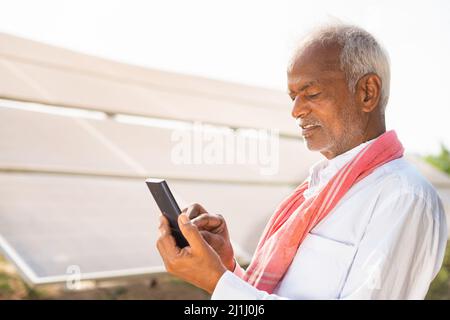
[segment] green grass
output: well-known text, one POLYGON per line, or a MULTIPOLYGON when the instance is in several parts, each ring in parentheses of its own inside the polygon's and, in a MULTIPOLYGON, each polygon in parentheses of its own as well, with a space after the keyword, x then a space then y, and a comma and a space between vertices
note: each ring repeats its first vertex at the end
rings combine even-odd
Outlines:
POLYGON ((426 161, 438 169, 450 175, 450 152, 448 148, 442 144, 441 145, 441 149, 439 154, 437 155, 429 155, 423 158, 426 160, 426 161))
MULTIPOLYGON (((432 283, 429 291, 426 298, 431 299, 450 300, 450 241, 447 244, 446 252, 444 260, 442 267, 440 271, 432 283)), ((423 158, 424 160, 443 172, 450 175, 450 152, 448 148, 441 143, 441 149, 439 154, 435 155, 429 155, 423 158)))
POLYGON ((441 270, 433 281, 427 294, 426 299, 441 300, 450 300, 450 240, 447 245, 445 256, 441 270))
POLYGON ((14 291, 10 284, 10 278, 11 278, 8 274, 4 273, 0 273, 0 297, 5 296, 11 295, 14 291))

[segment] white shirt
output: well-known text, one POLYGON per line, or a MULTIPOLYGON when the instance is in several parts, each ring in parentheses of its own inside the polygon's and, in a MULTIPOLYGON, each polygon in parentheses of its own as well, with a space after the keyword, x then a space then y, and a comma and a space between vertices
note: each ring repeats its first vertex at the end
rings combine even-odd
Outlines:
MULTIPOLYGON (((225 272, 217 284, 211 299, 424 299, 430 284, 442 265, 448 236, 447 225, 443 206, 435 190, 403 157, 387 163, 381 166, 368 176, 354 185, 344 196, 336 206, 308 235, 302 243, 285 275, 272 294, 257 289, 240 278, 245 271, 238 265, 233 273, 229 271, 225 272)), ((311 197, 321 190, 334 175, 366 145, 375 139, 358 146, 330 160, 325 159, 315 164, 310 170, 309 189, 305 191, 305 197, 311 197)))

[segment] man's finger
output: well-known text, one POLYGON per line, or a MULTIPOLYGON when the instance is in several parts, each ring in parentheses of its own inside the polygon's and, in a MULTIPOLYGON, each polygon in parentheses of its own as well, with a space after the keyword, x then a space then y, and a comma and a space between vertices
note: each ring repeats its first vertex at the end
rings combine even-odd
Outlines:
POLYGON ((209 245, 207 243, 203 238, 198 229, 195 225, 190 222, 186 214, 181 214, 178 219, 178 223, 181 231, 184 236, 188 242, 190 246, 193 251, 199 251, 207 249, 209 245))
POLYGON ((208 231, 200 231, 200 233, 207 243, 210 244, 212 239, 212 234, 208 231))
POLYGON ((159 223, 160 221, 159 228, 158 226, 160 236, 167 235, 171 235, 171 229, 169 220, 163 215, 161 214, 159 217, 159 223))
POLYGON ((195 203, 182 210, 182 213, 184 213, 190 218, 188 219, 192 219, 202 214, 207 213, 207 212, 200 204, 196 203, 195 203))
POLYGON ((208 230, 212 230, 220 226, 223 222, 221 217, 217 215, 213 214, 201 214, 201 215, 193 219, 191 219, 191 223, 195 224, 201 231, 203 229, 208 230))
POLYGON ((176 242, 174 238, 171 233, 171 230, 169 222, 165 216, 161 215, 160 220, 159 230, 160 236, 157 242, 157 247, 161 255, 170 258, 175 257, 178 253, 180 249, 176 246, 176 242))
POLYGON ((159 217, 159 228, 161 232, 161 228, 162 229, 170 228, 170 224, 168 219, 162 214, 160 214, 159 217))

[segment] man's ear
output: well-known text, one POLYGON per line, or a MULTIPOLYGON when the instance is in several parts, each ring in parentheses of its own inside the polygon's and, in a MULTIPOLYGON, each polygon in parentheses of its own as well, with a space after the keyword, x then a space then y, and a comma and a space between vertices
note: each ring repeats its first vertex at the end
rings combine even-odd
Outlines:
POLYGON ((361 106, 361 110, 365 112, 370 112, 374 110, 378 105, 380 100, 382 83, 380 77, 373 73, 369 73, 360 78, 357 83, 356 88, 355 96, 359 105, 361 106))

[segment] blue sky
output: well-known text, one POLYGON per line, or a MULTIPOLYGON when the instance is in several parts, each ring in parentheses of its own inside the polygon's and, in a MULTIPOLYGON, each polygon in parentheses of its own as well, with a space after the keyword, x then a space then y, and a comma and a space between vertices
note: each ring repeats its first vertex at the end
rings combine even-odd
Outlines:
POLYGON ((416 153, 437 152, 440 141, 450 147, 450 101, 446 96, 450 86, 450 1, 429 0, 425 1, 364 1, 360 0, 270 1, 208 1, 204 0, 178 1, 173 0, 155 1, 80 0, 76 1, 52 0, 14 0, 8 1, 0 0, 0 31, 10 33, 91 54, 137 65, 218 79, 284 90, 286 85, 286 63, 292 48, 301 34, 317 24, 337 19, 362 26, 375 35, 384 45, 390 54, 392 71, 391 96, 387 111, 388 129, 396 129, 407 150, 416 153))

